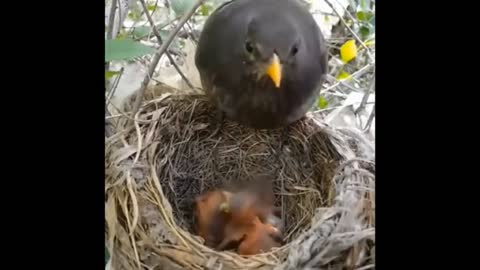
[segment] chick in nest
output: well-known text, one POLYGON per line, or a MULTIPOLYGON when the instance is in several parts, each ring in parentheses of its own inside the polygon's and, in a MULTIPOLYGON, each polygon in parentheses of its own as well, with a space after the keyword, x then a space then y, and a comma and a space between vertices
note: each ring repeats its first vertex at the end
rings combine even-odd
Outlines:
POLYGON ((271 224, 267 223, 266 224, 262 223, 258 217, 253 220, 252 226, 245 234, 238 248, 238 253, 241 255, 252 255, 256 254, 270 251, 273 247, 280 247, 283 243, 281 232, 275 227, 271 224))
POLYGON ((279 218, 279 209, 273 206, 273 190, 267 186, 265 181, 257 181, 240 191, 232 193, 225 208, 228 217, 224 232, 224 239, 216 248, 222 250, 234 243, 240 243, 238 250, 240 254, 254 254, 263 251, 265 252, 276 246, 283 244, 281 231, 283 227, 279 218))
POLYGON ((214 247, 218 250, 223 250, 236 247, 239 254, 244 255, 249 255, 268 251, 273 247, 277 247, 283 244, 282 239, 282 223, 279 217, 279 208, 274 207, 273 189, 270 182, 260 178, 255 181, 232 192, 219 189, 213 191, 209 191, 196 198, 195 214, 197 229, 197 233, 204 239, 207 246, 214 247))
POLYGON ((229 202, 224 209, 227 217, 224 229, 224 236, 223 240, 217 247, 218 250, 223 250, 230 246, 240 243, 238 250, 239 254, 245 255, 254 254, 261 252, 265 252, 276 246, 283 244, 281 230, 276 227, 280 222, 280 218, 276 217, 271 206, 259 204, 257 198, 248 193, 233 193, 229 202))
POLYGON ((223 232, 229 218, 228 211, 226 211, 226 203, 232 195, 230 192, 222 190, 213 190, 205 193, 195 199, 195 207, 194 214, 196 221, 196 230, 198 235, 205 239, 205 246, 214 247, 220 243, 224 238, 223 232))
POLYGON ((248 183, 238 187, 236 192, 233 193, 230 200, 231 207, 237 214, 237 216, 252 214, 258 216, 261 222, 271 224, 281 231, 283 230, 283 225, 282 221, 279 217, 281 216, 281 207, 274 207, 274 196, 272 180, 271 178, 265 175, 258 175, 253 180, 248 183))

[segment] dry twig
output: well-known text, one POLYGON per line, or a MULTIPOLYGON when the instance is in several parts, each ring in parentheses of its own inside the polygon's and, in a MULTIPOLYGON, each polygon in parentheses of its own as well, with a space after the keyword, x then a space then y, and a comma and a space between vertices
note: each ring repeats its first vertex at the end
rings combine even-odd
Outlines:
MULTIPOLYGON (((141 3, 148 20, 152 28, 153 32, 157 39, 157 40, 161 46, 162 44, 162 39, 160 34, 155 26, 154 22, 149 12, 146 4, 144 0, 140 0, 141 3)), ((182 78, 193 91, 194 87, 192 84, 181 70, 171 55, 167 50, 165 53, 172 64, 176 70, 182 78)))
POLYGON ((375 117, 375 106, 377 105, 374 105, 372 111, 372 113, 370 115, 365 127, 364 132, 368 132, 370 130, 372 122, 373 122, 373 118, 375 117))
POLYGON ((112 0, 111 8, 110 10, 109 21, 107 29, 107 39, 112 39, 113 35, 113 31, 115 16, 117 5, 117 0, 112 0))
POLYGON ((146 89, 151 77, 152 77, 156 67, 161 57, 173 40, 179 31, 191 16, 193 16, 198 7, 202 4, 204 0, 197 0, 197 1, 185 15, 184 15, 176 26, 159 49, 155 55, 149 68, 148 73, 145 77, 137 94, 133 108, 133 116, 137 113, 140 107, 146 89))
MULTIPOLYGON (((364 109, 370 95, 374 90, 375 86, 375 79, 374 79, 373 79, 370 84, 370 86, 367 90, 362 99, 361 103, 357 109, 356 111, 355 109, 355 114, 357 114, 363 109, 364 109)), ((374 78, 375 76, 375 71, 372 76, 374 78)))
POLYGON ((371 54, 370 50, 365 44, 352 29, 348 25, 345 20, 338 12, 333 6, 331 2, 329 0, 325 0, 325 1, 331 8, 344 25, 350 32, 355 38, 362 46, 366 51, 366 52, 372 63, 376 62, 375 61, 374 57, 371 54))

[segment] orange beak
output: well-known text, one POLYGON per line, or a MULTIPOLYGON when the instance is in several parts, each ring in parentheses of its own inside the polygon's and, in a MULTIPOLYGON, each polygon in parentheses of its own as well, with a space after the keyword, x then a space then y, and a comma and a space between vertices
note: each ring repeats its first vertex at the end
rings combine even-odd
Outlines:
POLYGON ((270 63, 267 68, 266 71, 266 73, 271 79, 274 83, 277 88, 280 88, 280 86, 282 75, 282 68, 278 57, 277 54, 274 53, 270 63))

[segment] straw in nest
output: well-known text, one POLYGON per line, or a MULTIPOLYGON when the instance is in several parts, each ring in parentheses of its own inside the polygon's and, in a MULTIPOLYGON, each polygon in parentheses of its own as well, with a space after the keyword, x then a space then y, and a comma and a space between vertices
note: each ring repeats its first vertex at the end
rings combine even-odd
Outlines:
POLYGON ((281 130, 258 131, 227 121, 219 134, 212 135, 215 129, 215 110, 204 96, 194 95, 179 96, 165 95, 146 102, 135 116, 135 125, 119 132, 106 140, 106 240, 114 269, 310 269, 326 266, 335 269, 373 268, 374 224, 374 176, 373 147, 359 134, 349 129, 335 129, 324 124, 311 115, 292 125, 287 142, 281 153, 277 153, 281 130), (274 185, 277 205, 283 208, 287 244, 270 252, 247 257, 243 257, 231 251, 219 252, 203 245, 203 240, 194 234, 192 224, 193 197, 207 190, 234 181, 244 181, 259 174, 269 174, 275 177, 274 185))

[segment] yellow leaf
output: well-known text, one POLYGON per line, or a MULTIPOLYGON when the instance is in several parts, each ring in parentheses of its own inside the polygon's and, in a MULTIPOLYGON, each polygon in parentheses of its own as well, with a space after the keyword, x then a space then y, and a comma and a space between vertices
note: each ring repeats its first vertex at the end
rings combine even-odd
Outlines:
POLYGON ((328 102, 323 96, 319 96, 321 97, 319 98, 317 104, 318 108, 323 109, 327 107, 328 106, 328 102))
POLYGON ((337 80, 342 80, 351 79, 351 75, 348 73, 344 71, 342 71, 337 75, 336 79, 337 77, 337 80))
POLYGON ((341 59, 344 63, 348 63, 349 62, 356 57, 357 53, 357 48, 355 42, 355 40, 349 40, 343 44, 340 49, 340 55, 341 59))

